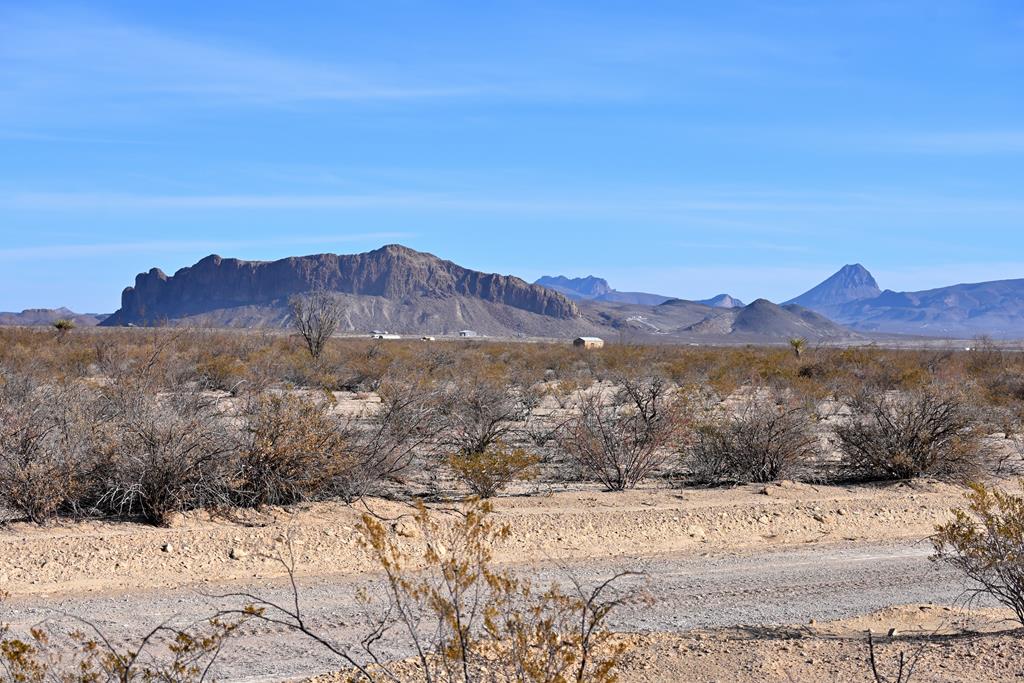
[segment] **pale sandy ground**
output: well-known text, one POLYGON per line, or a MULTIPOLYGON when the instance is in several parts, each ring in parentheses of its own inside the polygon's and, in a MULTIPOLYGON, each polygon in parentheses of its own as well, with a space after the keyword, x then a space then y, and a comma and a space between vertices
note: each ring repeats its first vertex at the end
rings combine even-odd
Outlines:
MULTIPOLYGON (((621 493, 578 491, 495 499, 497 519, 511 526, 512 536, 497 549, 498 561, 543 557, 554 560, 645 557, 665 553, 752 550, 828 541, 925 539, 961 500, 960 490, 950 485, 930 482, 879 487, 838 487, 785 483, 710 490, 647 489, 621 493)), ((225 518, 199 513, 180 518, 169 529, 122 522, 88 522, 43 528, 19 523, 0 530, 0 588, 16 595, 41 594, 55 595, 157 588, 282 577, 282 566, 267 556, 285 531, 293 535, 299 573, 310 577, 373 570, 357 540, 355 528, 364 504, 318 503, 295 510, 277 509, 225 518)), ((368 500, 365 505, 375 513, 397 521, 411 509, 394 501, 368 500)))
MULTIPOLYGON (((865 556, 842 560, 859 568, 857 582, 881 580, 881 595, 857 605, 838 605, 834 613, 856 615, 885 605, 886 575, 903 571, 904 564, 873 565, 875 548, 909 549, 918 572, 928 550, 925 540, 961 499, 961 490, 948 484, 924 482, 880 487, 835 487, 788 483, 721 490, 650 489, 618 494, 586 490, 497 499, 497 518, 511 526, 512 537, 497 549, 498 562, 520 563, 525 559, 601 567, 663 563, 672 581, 688 582, 679 567, 692 574, 722 566, 742 578, 760 560, 815 565, 815 557, 837 557, 863 547, 865 556)), ((290 511, 276 510, 229 520, 199 513, 180 518, 170 529, 123 523, 88 522, 42 529, 18 523, 0 530, 0 588, 11 594, 11 602, 34 619, 46 605, 99 607, 119 601, 143 611, 150 593, 169 603, 183 595, 241 585, 261 589, 280 584, 284 570, 267 555, 285 533, 293 534, 299 573, 308 581, 336 593, 373 570, 355 539, 360 508, 325 502, 290 511)), ((805 618, 779 621, 777 609, 753 626, 744 616, 719 615, 714 628, 664 622, 656 629, 625 635, 631 646, 620 680, 666 683, 677 681, 869 681, 863 632, 867 627, 883 634, 896 627, 897 639, 880 646, 880 660, 888 666, 894 651, 921 652, 914 681, 1007 681, 1024 676, 1024 655, 1004 613, 989 610, 971 614, 941 604, 897 606, 928 594, 928 579, 914 577, 913 593, 892 591, 893 604, 872 616, 808 625, 805 618), (785 629, 771 624, 802 621, 785 629), (939 630, 941 637, 920 639, 939 630)), ((742 600, 770 599, 772 582, 786 583, 787 569, 760 579, 742 600)), ((252 654, 278 642, 283 634, 254 632, 242 650, 252 654)), ((374 499, 366 503, 377 513, 400 522, 408 507, 374 499)), ((828 600, 835 587, 819 579, 831 570, 812 566, 821 585, 809 600, 828 600)), ((685 585, 668 582, 665 600, 690 598, 685 585)), ((862 582, 846 586, 842 602, 861 591, 862 582)), ((953 590, 945 583, 937 602, 951 602, 953 590)), ((311 670, 331 671, 330 662, 317 660, 311 670)), ((268 670, 261 680, 286 677, 268 670)), ((702 609, 699 597, 689 609, 702 609)))

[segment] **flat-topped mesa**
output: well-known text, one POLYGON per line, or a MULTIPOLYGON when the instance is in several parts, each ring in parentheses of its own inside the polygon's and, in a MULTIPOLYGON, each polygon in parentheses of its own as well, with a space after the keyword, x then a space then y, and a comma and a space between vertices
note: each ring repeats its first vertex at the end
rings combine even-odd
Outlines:
POLYGON ((238 306, 282 305, 292 295, 319 289, 338 293, 406 300, 422 297, 443 298, 457 296, 470 297, 560 319, 579 318, 578 307, 562 294, 511 276, 485 273, 464 268, 452 262, 399 245, 388 245, 370 252, 350 255, 322 254, 286 258, 274 261, 248 261, 211 255, 169 276, 155 268, 136 277, 135 286, 123 290, 121 309, 103 322, 107 325, 150 324, 238 306))

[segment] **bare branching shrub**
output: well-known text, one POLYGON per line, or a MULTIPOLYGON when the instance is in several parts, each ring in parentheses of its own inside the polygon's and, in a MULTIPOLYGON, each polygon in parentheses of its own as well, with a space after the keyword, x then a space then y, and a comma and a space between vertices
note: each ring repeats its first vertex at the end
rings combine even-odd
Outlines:
MULTIPOLYGON (((335 643, 315 631, 304 618, 297 589, 292 604, 274 604, 251 594, 234 595, 252 606, 241 612, 297 630, 339 657, 351 668, 348 681, 423 681, 427 683, 489 683, 493 681, 516 681, 524 683, 610 683, 617 680, 616 668, 624 652, 624 645, 614 643, 606 621, 614 608, 637 599, 635 594, 618 589, 618 581, 631 573, 619 574, 590 589, 574 581, 568 592, 555 585, 541 591, 510 573, 493 568, 492 547, 508 535, 508 528, 495 525, 488 502, 473 501, 453 520, 431 513, 421 504, 412 520, 419 542, 413 552, 398 539, 390 527, 368 513, 363 515, 360 530, 364 543, 386 578, 380 592, 362 591, 358 596, 371 620, 369 632, 358 645, 335 643), (416 666, 407 669, 388 661, 381 652, 396 633, 412 644, 416 666)), ((289 573, 294 577, 294 565, 286 562, 289 573)))
POLYGON ((185 388, 172 394, 120 393, 112 403, 113 418, 106 423, 105 432, 98 437, 96 476, 100 493, 94 504, 100 511, 119 516, 140 516, 149 523, 164 524, 171 513, 227 502, 228 479, 233 440, 225 420, 209 397, 198 391, 185 388))
POLYGON ((315 291, 304 295, 293 296, 289 302, 292 324, 303 339, 312 358, 318 359, 327 341, 335 332, 342 319, 343 311, 338 300, 326 291, 315 291))
POLYGON ((794 477, 800 470, 813 462, 820 455, 820 445, 812 418, 801 405, 793 403, 777 395, 765 396, 754 396, 743 402, 737 411, 716 414, 696 427, 693 439, 684 452, 684 464, 695 481, 706 484, 765 482, 794 477))
POLYGON ((577 417, 567 423, 560 440, 563 449, 584 473, 595 478, 609 490, 618 491, 632 488, 663 465, 668 456, 668 450, 680 435, 683 427, 681 400, 671 396, 669 382, 659 377, 634 378, 621 377, 615 389, 610 392, 599 390, 580 395, 577 417))
POLYGON ((449 465, 457 478, 477 497, 485 499, 496 495, 514 481, 534 479, 537 475, 538 457, 521 449, 510 449, 497 442, 484 452, 469 454, 460 453, 450 456, 449 465))
POLYGON ((59 511, 72 507, 84 492, 89 428, 85 413, 86 404, 93 398, 78 385, 37 386, 30 378, 8 375, 0 378, 0 498, 31 521, 42 524, 51 520, 59 511))
POLYGON ((331 404, 325 399, 306 398, 292 394, 271 393, 252 396, 244 404, 240 415, 241 427, 234 472, 231 477, 232 498, 241 505, 257 507, 268 505, 288 504, 322 497, 329 492, 346 459, 347 430, 345 424, 331 413, 331 404))
POLYGON ((872 480, 899 480, 922 476, 949 477, 967 477, 978 467, 982 445, 980 424, 971 410, 954 392, 934 387, 901 392, 865 391, 850 401, 851 415, 849 420, 834 427, 836 440, 843 457, 843 469, 848 476, 872 480))
POLYGON ((392 381, 382 384, 379 390, 380 404, 358 423, 358 428, 351 431, 348 449, 350 456, 346 462, 346 470, 337 480, 337 492, 348 500, 375 492, 385 480, 398 479, 410 470, 418 453, 428 450, 436 434, 437 422, 434 418, 435 391, 429 383, 408 381, 392 381))
POLYGON ((1018 621, 1024 626, 1024 497, 975 483, 966 495, 968 503, 966 509, 961 508, 953 510, 953 520, 937 527, 937 532, 932 540, 935 550, 933 559, 948 564, 962 572, 974 585, 973 591, 977 595, 988 595, 1013 610, 1018 621))
POLYGON ((441 445, 464 454, 483 453, 499 441, 513 441, 513 434, 521 429, 533 406, 535 397, 521 387, 513 386, 502 373, 492 369, 488 372, 477 372, 459 377, 444 389, 437 407, 438 435, 441 445))

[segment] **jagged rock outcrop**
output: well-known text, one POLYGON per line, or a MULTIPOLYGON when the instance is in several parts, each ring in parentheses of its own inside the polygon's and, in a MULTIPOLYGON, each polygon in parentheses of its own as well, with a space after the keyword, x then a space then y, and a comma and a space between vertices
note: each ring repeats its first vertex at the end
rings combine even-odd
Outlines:
POLYGON ((291 295, 318 289, 349 295, 382 297, 389 300, 407 301, 423 297, 434 299, 466 297, 563 320, 579 318, 579 311, 575 304, 562 294, 537 285, 531 285, 517 277, 483 273, 464 268, 452 262, 398 245, 389 245, 370 252, 352 255, 324 254, 287 258, 275 261, 248 261, 212 255, 169 276, 155 268, 136 277, 135 285, 122 291, 122 307, 105 321, 104 325, 149 324, 195 316, 224 309, 258 306, 283 306, 291 295))

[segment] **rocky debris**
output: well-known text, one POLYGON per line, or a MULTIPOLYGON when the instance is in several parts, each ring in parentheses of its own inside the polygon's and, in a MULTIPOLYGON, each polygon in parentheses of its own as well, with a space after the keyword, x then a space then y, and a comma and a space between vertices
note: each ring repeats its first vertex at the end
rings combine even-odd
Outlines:
POLYGON ((399 536, 405 538, 418 538, 420 535, 419 527, 414 523, 408 520, 399 520, 392 525, 393 531, 399 536))

